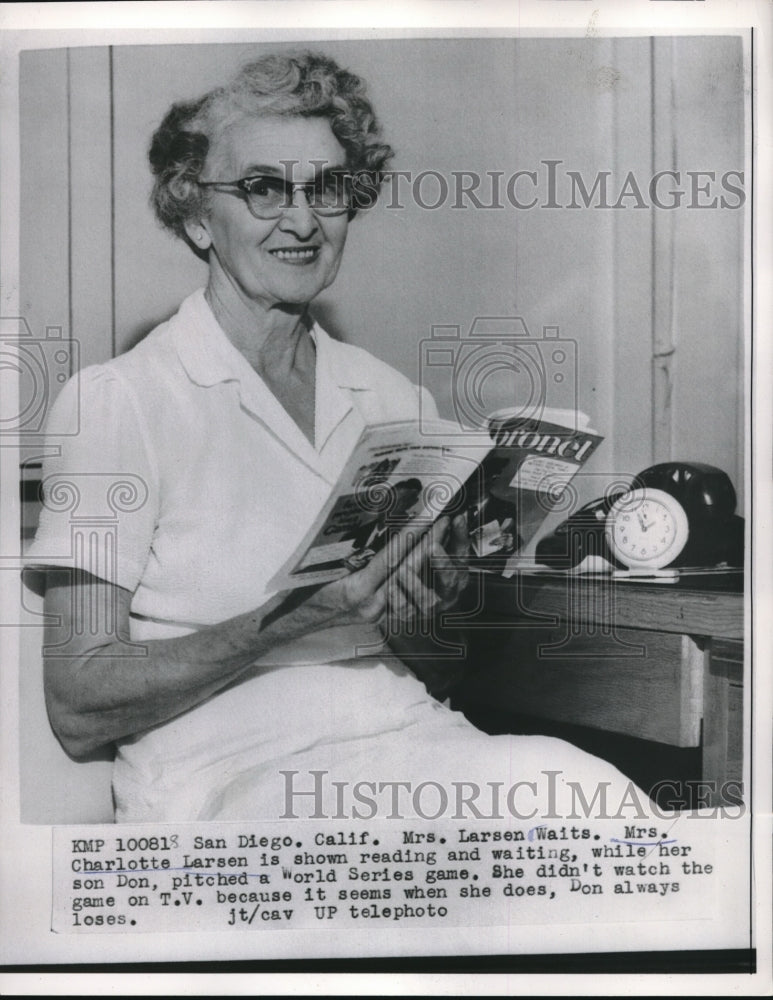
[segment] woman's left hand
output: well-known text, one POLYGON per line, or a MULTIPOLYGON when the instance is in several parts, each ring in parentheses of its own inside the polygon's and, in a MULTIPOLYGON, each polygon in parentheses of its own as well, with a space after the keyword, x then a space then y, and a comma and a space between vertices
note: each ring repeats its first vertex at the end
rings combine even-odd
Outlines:
POLYGON ((424 684, 432 695, 442 700, 463 678, 467 669, 466 634, 457 627, 446 625, 437 613, 448 610, 456 604, 469 582, 468 560, 470 548, 465 515, 453 519, 442 518, 420 540, 387 581, 386 610, 381 622, 382 634, 392 651, 424 684))

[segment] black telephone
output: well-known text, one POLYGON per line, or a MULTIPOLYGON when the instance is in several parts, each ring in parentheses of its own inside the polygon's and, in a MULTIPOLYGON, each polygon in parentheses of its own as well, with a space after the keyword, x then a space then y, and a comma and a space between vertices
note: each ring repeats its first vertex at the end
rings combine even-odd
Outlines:
POLYGON ((600 557, 617 569, 656 570, 665 567, 693 566, 712 567, 725 564, 731 567, 742 567, 744 559, 744 519, 735 514, 736 492, 726 472, 707 464, 672 461, 651 466, 637 476, 629 487, 615 489, 605 496, 588 503, 537 544, 535 555, 537 562, 561 569, 574 568, 590 556, 600 557))

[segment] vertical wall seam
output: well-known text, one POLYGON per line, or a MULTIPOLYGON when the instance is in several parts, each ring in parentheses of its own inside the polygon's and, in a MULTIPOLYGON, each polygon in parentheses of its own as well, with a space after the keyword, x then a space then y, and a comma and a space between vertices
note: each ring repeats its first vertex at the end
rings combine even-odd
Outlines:
MULTIPOLYGON (((67 47, 66 54, 66 98, 67 120, 67 148, 66 152, 67 174, 67 293, 68 339, 71 343, 74 339, 73 320, 73 231, 72 218, 73 206, 72 187, 73 183, 72 170, 72 110, 71 87, 71 50, 67 47)), ((69 368, 69 376, 74 375, 73 364, 74 351, 70 351, 69 368)))
MULTIPOLYGON (((668 281, 668 294, 669 302, 667 343, 663 347, 663 363, 668 411, 667 431, 668 435, 668 443, 667 454, 663 456, 670 460, 673 456, 675 409, 673 405, 674 393, 678 362, 677 295, 677 272, 679 264, 676 252, 676 219, 669 214, 668 219, 669 260, 668 281)), ((672 169, 677 169, 679 151, 677 132, 677 80, 678 64, 675 39, 670 39, 669 109, 669 124, 671 143, 671 161, 672 169)))
MULTIPOLYGON (((744 137, 743 150, 749 149, 750 197, 750 207, 747 213, 749 224, 749 375, 748 380, 749 402, 749 442, 748 449, 749 461, 748 480, 749 484, 748 499, 750 518, 753 524, 754 491, 752 486, 754 469, 754 345, 755 319, 755 261, 754 257, 755 237, 755 157, 755 119, 756 113, 755 94, 754 27, 750 31, 749 54, 750 107, 749 120, 749 139, 748 148, 744 137)), ((742 391, 738 417, 740 428, 739 438, 741 443, 740 454, 736 467, 736 482, 741 483, 745 474, 746 454, 743 446, 746 432, 746 409, 742 402, 747 383, 745 360, 746 318, 742 307, 739 369, 741 373, 742 391)), ((742 79, 745 85, 744 71, 742 63, 742 79)), ((750 563, 754 553, 750 552, 750 563)), ((744 489, 744 497, 748 492, 744 489)))
MULTIPOLYGON (((611 363, 612 376, 610 388, 611 392, 610 411, 614 420, 617 410, 617 394, 616 390, 619 355, 619 340, 617 334, 620 327, 620 273, 615 262, 612 276, 611 303, 612 325, 611 348, 612 352, 611 363)), ((620 87, 613 87, 611 95, 611 138, 613 175, 618 175, 620 163, 619 129, 620 107, 620 87)), ((620 260, 620 228, 617 217, 613 216, 612 227, 612 260, 616 262, 620 260)), ((611 42, 611 66, 616 67, 621 65, 621 55, 618 45, 618 40, 613 38, 611 42)), ((622 466, 619 456, 620 446, 619 435, 616 434, 613 443, 613 460, 615 469, 622 466)))
POLYGON ((115 233, 115 138, 114 115, 115 111, 114 94, 114 70, 113 55, 114 49, 111 44, 108 49, 109 103, 109 136, 110 158, 110 292, 111 314, 111 356, 115 358, 117 346, 116 315, 116 304, 115 233))
MULTIPOLYGON (((677 304, 676 271, 676 222, 672 212, 658 214, 657 210, 653 210, 652 243, 652 332, 651 355, 652 387, 652 452, 654 461, 663 461, 672 458, 674 435, 674 379, 677 348, 676 337, 677 304)), ((651 122, 652 176, 665 165, 657 161, 661 153, 668 161, 668 168, 677 169, 678 149, 676 126, 676 52, 674 40, 650 38, 651 56, 652 95, 651 122), (659 141, 665 133, 666 142, 659 141)))
MULTIPOLYGON (((649 40, 650 50, 650 176, 654 176, 656 168, 656 85, 655 60, 655 38, 651 36, 649 40)), ((653 212, 650 234, 650 271, 651 275, 650 304, 651 345, 654 352, 657 334, 656 287, 657 283, 656 226, 656 218, 653 212)), ((657 374, 653 365, 651 365, 650 406, 650 457, 654 460, 656 455, 657 393, 657 374)))
MULTIPOLYGON (((749 448, 749 505, 750 523, 754 526, 754 504, 755 500, 754 481, 754 347, 755 313, 754 283, 755 279, 754 241, 755 235, 755 181, 754 166, 756 105, 755 96, 754 26, 750 32, 750 135, 749 156, 751 205, 748 216, 750 221, 750 368, 749 389, 750 393, 749 448)), ((749 747, 755 747, 755 681, 756 675, 754 658, 755 647, 753 642, 749 642, 749 677, 750 683, 749 706, 749 747)), ((755 607, 754 594, 750 594, 750 636, 755 635, 755 607)), ((749 579, 754 581, 755 561, 754 546, 749 544, 749 579)), ((749 752, 749 786, 753 789, 755 775, 754 754, 749 752)), ((752 916, 754 895, 752 882, 754 874, 750 866, 749 876, 750 890, 749 900, 750 916, 752 916)), ((753 924, 750 920, 749 933, 751 946, 753 924)))

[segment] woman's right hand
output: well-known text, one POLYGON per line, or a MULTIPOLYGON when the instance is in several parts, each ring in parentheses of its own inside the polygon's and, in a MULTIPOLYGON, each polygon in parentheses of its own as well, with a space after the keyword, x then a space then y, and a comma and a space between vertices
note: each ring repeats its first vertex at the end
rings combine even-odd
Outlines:
MULTIPOLYGON (((383 620, 406 622, 414 618, 429 618, 443 599, 425 582, 434 576, 427 571, 434 557, 448 564, 449 555, 443 545, 449 533, 449 518, 443 517, 430 527, 412 522, 390 536, 384 548, 371 559, 367 566, 321 587, 309 597, 307 604, 319 609, 328 609, 334 620, 331 624, 377 623, 383 620)), ((452 533, 452 546, 457 546, 457 533, 455 524, 452 533)), ((458 570, 451 570, 451 575, 460 576, 458 570)), ((445 578, 449 575, 446 567, 445 578)))

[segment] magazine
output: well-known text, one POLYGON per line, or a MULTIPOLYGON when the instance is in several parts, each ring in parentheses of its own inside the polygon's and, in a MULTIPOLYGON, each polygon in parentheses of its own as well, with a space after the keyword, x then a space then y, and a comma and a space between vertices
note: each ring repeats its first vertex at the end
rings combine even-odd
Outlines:
POLYGON ((283 590, 329 582, 365 566, 373 556, 383 548, 390 534, 413 522, 419 529, 429 527, 439 516, 466 513, 474 564, 504 569, 504 562, 531 540, 550 511, 559 503, 566 485, 601 443, 602 437, 588 427, 588 417, 573 412, 545 409, 539 418, 525 417, 516 411, 499 411, 491 415, 484 430, 466 431, 453 422, 393 422, 364 428, 329 498, 295 552, 271 582, 272 589, 283 590))

